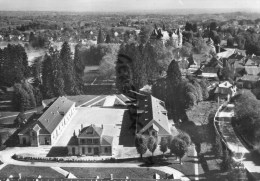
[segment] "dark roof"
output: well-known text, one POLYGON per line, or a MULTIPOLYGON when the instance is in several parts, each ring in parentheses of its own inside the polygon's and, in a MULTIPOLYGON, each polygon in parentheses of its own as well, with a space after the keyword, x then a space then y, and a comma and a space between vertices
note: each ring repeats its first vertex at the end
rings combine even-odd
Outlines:
POLYGON ((60 122, 61 121, 63 117, 75 103, 67 99, 67 98, 63 96, 61 97, 60 97, 50 106, 38 120, 49 133, 51 134, 60 122))
POLYGON ((104 145, 112 145, 113 140, 113 136, 109 136, 105 135, 103 137, 102 135, 101 143, 102 147, 104 145))
POLYGON ((78 140, 76 136, 72 136, 68 143, 68 145, 79 145, 78 142, 78 140))
POLYGON ((243 55, 238 53, 235 53, 228 57, 228 59, 231 59, 240 60, 246 57, 244 56, 243 55))
POLYGON ((80 138, 85 137, 83 138, 88 137, 101 137, 103 130, 103 128, 102 127, 98 127, 94 125, 90 125, 90 126, 83 128, 80 133, 78 137, 80 138))
MULTIPOLYGON (((50 134, 46 129, 40 122, 36 121, 34 121, 34 122, 25 127, 20 131, 18 135, 29 135, 29 131, 33 129, 36 125, 38 125, 39 129, 40 127, 39 132, 39 134, 50 134)), ((34 129, 36 132, 37 130, 34 129)))
POLYGON ((210 67, 204 67, 202 70, 203 73, 218 73, 219 69, 220 68, 210 67))

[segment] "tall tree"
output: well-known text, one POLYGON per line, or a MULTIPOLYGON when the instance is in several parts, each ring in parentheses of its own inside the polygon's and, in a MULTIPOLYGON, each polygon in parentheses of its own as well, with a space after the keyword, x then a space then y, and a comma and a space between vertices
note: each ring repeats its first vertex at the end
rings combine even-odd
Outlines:
POLYGON ((42 82, 43 92, 43 96, 45 99, 49 98, 53 98, 54 96, 53 83, 54 85, 53 68, 52 63, 53 65, 53 63, 51 55, 46 54, 43 61, 42 66, 42 82))
MULTIPOLYGON (((60 53, 60 58, 62 66, 62 72, 59 73, 64 75, 59 75, 59 79, 63 79, 67 81, 63 81, 64 83, 64 90, 66 94, 71 95, 75 94, 76 84, 75 77, 74 62, 71 56, 72 54, 69 43, 66 41, 65 41, 62 46, 60 53)), ((58 65, 56 68, 60 68, 58 65)))
POLYGON ((75 47, 74 62, 75 76, 76 86, 75 93, 78 94, 83 92, 84 87, 84 83, 83 79, 84 73, 85 65, 80 55, 80 44, 77 44, 75 47))
POLYGON ((104 36, 100 27, 97 39, 97 44, 104 43, 104 36))
POLYGON ((157 145, 157 141, 155 137, 151 136, 148 138, 148 141, 147 146, 148 150, 152 153, 152 157, 153 156, 155 149, 156 151, 157 145))
POLYGON ((169 66, 167 72, 167 76, 166 80, 168 93, 167 94, 167 98, 168 96, 167 103, 166 101, 168 107, 171 111, 175 118, 176 119, 178 119, 179 114, 180 110, 179 112, 180 106, 179 108, 180 103, 179 96, 179 86, 182 80, 181 75, 181 74, 178 63, 174 60, 173 59, 169 66))
POLYGON ((168 148, 168 139, 164 137, 162 137, 160 145, 160 150, 163 154, 164 155, 168 148))
POLYGON ((138 134, 137 134, 135 138, 135 144, 137 151, 140 155, 141 159, 142 159, 143 154, 146 153, 147 149, 147 139, 144 135, 138 134))
POLYGON ((105 42, 107 43, 111 43, 111 39, 109 34, 107 34, 105 42))
POLYGON ((184 142, 186 141, 184 141, 179 138, 175 137, 171 142, 170 147, 171 153, 175 154, 178 158, 179 157, 180 164, 182 164, 182 158, 188 150, 188 147, 186 143, 184 142))
MULTIPOLYGON (((68 87, 68 82, 70 83, 68 79, 64 79, 64 75, 63 74, 64 70, 62 66, 62 62, 59 56, 59 52, 54 52, 52 55, 52 65, 53 70, 52 74, 53 78, 53 91, 55 96, 61 96, 65 94, 65 85, 64 80, 66 80, 66 83, 68 87)), ((66 72, 67 77, 69 77, 70 76, 68 72, 66 72)), ((70 90, 71 90, 71 87, 67 88, 70 90)))

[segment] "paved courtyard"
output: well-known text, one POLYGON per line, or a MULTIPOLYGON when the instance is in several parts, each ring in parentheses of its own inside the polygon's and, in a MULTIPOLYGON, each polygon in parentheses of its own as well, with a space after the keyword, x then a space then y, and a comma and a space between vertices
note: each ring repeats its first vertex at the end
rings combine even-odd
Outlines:
POLYGON ((72 119, 63 132, 60 138, 56 143, 54 146, 59 147, 66 147, 70 139, 74 132, 78 135, 80 129, 82 124, 84 128, 92 124, 94 124, 98 126, 104 125, 105 126, 109 126, 111 130, 114 134, 115 135, 114 140, 114 144, 118 145, 119 141, 119 136, 121 131, 121 127, 124 115, 126 109, 101 108, 95 107, 87 108, 89 107, 77 107, 76 110, 75 114, 72 119))

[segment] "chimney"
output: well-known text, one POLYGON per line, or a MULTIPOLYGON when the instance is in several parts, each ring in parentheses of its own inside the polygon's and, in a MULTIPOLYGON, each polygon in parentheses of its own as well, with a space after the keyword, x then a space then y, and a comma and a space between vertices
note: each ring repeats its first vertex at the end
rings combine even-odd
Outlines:
POLYGON ((83 124, 81 124, 81 130, 83 130, 83 124))

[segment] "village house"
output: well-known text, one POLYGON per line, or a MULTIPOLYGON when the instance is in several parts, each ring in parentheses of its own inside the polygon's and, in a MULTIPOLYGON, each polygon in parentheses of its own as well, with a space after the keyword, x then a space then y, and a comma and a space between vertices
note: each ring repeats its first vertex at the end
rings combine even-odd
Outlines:
POLYGON ((108 125, 104 125, 98 126, 92 124, 86 127, 81 129, 78 136, 74 135, 70 140, 67 147, 68 149, 68 155, 98 155, 105 155, 110 156, 112 155, 113 141, 114 137, 113 132, 113 127, 108 125))
POLYGON ((216 100, 217 99, 226 99, 226 98, 228 99, 234 96, 235 96, 235 95, 237 91, 237 87, 232 85, 229 81, 225 81, 225 82, 220 83, 216 88, 214 92, 216 100))
POLYGON ((67 98, 63 96, 61 97, 60 97, 44 112, 40 118, 28 126, 23 129, 18 133, 19 139, 20 144, 23 145, 33 146, 48 145, 54 145, 55 143, 58 139, 63 131, 65 127, 71 120, 75 112, 75 103, 67 99, 67 98))

